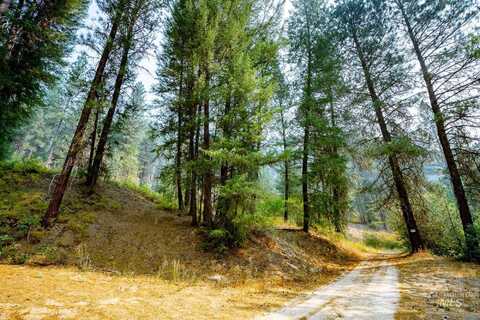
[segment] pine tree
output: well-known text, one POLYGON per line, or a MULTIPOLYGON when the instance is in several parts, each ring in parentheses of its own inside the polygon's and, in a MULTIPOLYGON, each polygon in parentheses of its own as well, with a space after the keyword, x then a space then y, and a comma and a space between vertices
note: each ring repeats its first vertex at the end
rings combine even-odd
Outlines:
MULTIPOLYGON (((124 19, 128 21, 122 33, 121 43, 122 51, 110 105, 103 123, 102 129, 93 161, 88 173, 86 183, 91 189, 95 186, 100 173, 100 167, 101 167, 111 128, 124 82, 127 75, 127 70, 132 51, 139 47, 144 47, 149 41, 150 34, 156 25, 156 15, 157 9, 153 1, 145 0, 138 0, 140 1, 128 2, 124 7, 124 19)), ((141 56, 138 51, 135 58, 141 56)))
POLYGON ((0 158, 6 158, 13 138, 18 128, 27 122, 32 115, 32 111, 43 103, 42 97, 45 92, 45 87, 54 84, 61 67, 64 63, 63 58, 70 49, 78 22, 82 17, 86 7, 87 1, 83 0, 60 0, 56 1, 12 1, 3 15, 0 16, 0 111, 0 158))
POLYGON ((87 90, 87 78, 88 70, 86 57, 81 55, 72 65, 65 73, 61 80, 56 86, 49 89, 45 98, 45 106, 36 110, 31 121, 38 125, 33 126, 28 124, 22 127, 23 134, 15 139, 20 141, 17 149, 17 153, 24 158, 32 157, 37 158, 44 162, 47 167, 53 168, 57 168, 62 165, 58 160, 62 157, 65 151, 65 147, 61 142, 69 139, 71 133, 74 129, 76 119, 79 112, 81 100, 85 95, 87 90))
POLYGON ((163 97, 159 102, 169 105, 167 116, 161 118, 162 128, 169 135, 163 146, 173 154, 177 187, 177 200, 181 194, 178 182, 184 180, 189 191, 186 197, 193 226, 201 222, 211 228, 218 227, 228 229, 229 234, 237 233, 233 221, 239 209, 233 207, 233 198, 232 187, 254 185, 260 165, 260 148, 262 131, 273 87, 273 78, 269 71, 276 53, 276 43, 267 37, 268 29, 257 24, 255 8, 259 2, 243 0, 221 1, 205 0, 199 2, 180 0, 174 3, 167 25, 164 53, 159 71, 157 93, 163 97), (186 170, 188 179, 181 179, 180 174, 186 170), (177 162, 185 153, 187 162, 177 162), (256 28, 263 29, 255 34, 256 28))
POLYGON ((478 80, 478 61, 471 56, 466 55, 465 45, 468 40, 465 36, 465 31, 479 14, 478 4, 474 1, 441 1, 437 0, 425 2, 406 0, 394 0, 409 38, 423 78, 441 147, 445 158, 464 231, 467 245, 467 256, 472 259, 480 259, 479 241, 475 233, 473 225, 473 219, 458 166, 448 134, 446 110, 460 104, 467 105, 472 102, 476 104, 477 95, 475 87, 478 80))
POLYGON ((400 57, 395 55, 395 37, 391 30, 392 25, 387 25, 385 17, 389 15, 388 7, 381 1, 344 0, 336 8, 336 13, 339 29, 342 35, 352 46, 360 65, 363 76, 375 113, 376 119, 382 135, 383 143, 386 147, 386 154, 394 182, 410 242, 411 249, 415 252, 423 248, 422 240, 416 222, 404 175, 399 159, 399 150, 395 149, 402 141, 393 136, 385 118, 385 108, 386 104, 381 95, 391 89, 400 80, 399 70, 395 68, 400 57))
POLYGON ((125 0, 119 0, 118 2, 106 3, 105 8, 111 21, 110 31, 107 38, 98 63, 94 77, 92 81, 81 113, 80 118, 69 148, 64 165, 60 174, 57 178, 50 202, 42 221, 43 227, 49 227, 53 220, 58 216, 62 200, 78 155, 83 148, 83 140, 86 128, 92 111, 97 99, 99 89, 103 79, 106 66, 112 52, 122 19, 124 12, 125 0))
POLYGON ((299 112, 302 120, 301 125, 303 129, 302 177, 302 186, 303 208, 304 213, 303 230, 308 233, 311 222, 311 209, 309 183, 309 165, 312 123, 312 110, 315 106, 314 90, 315 56, 315 42, 319 33, 320 27, 319 27, 322 22, 320 12, 324 6, 323 2, 315 0, 299 0, 293 3, 295 10, 289 22, 289 26, 288 30, 289 34, 291 60, 297 64, 301 71, 300 75, 301 80, 302 94, 299 112))

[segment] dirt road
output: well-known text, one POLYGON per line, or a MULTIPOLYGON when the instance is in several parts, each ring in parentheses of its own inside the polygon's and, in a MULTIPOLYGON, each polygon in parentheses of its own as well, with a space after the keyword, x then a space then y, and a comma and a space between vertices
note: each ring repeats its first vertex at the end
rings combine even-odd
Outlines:
POLYGON ((397 268, 384 261, 369 261, 362 263, 356 268, 328 286, 320 288, 305 299, 293 301, 282 309, 258 318, 258 320, 285 320, 289 319, 304 320, 337 319, 378 319, 385 320, 394 319, 395 313, 399 304, 400 296, 398 280, 399 276, 397 268))

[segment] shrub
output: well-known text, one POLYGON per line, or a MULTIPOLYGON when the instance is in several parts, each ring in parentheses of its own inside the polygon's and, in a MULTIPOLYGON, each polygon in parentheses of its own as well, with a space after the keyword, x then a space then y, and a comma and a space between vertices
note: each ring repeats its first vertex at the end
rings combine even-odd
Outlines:
POLYGON ((5 235, 0 235, 0 258, 4 258, 6 249, 9 245, 13 243, 14 239, 14 238, 8 235, 4 234, 5 235))
POLYGON ((212 250, 220 254, 222 254, 226 252, 231 244, 234 242, 232 236, 226 229, 222 228, 216 228, 218 229, 204 230, 206 238, 203 244, 203 248, 206 250, 212 250))
POLYGON ((405 244, 398 240, 394 235, 390 235, 381 233, 376 233, 368 232, 370 233, 365 233, 363 241, 365 245, 378 249, 386 249, 390 250, 401 249, 405 248, 405 244))
POLYGON ((207 230, 204 231, 206 238, 204 245, 205 249, 214 251, 221 254, 226 252, 230 248, 241 247, 252 233, 257 233, 267 231, 271 226, 270 218, 258 213, 246 213, 238 214, 234 217, 226 221, 223 226, 207 230))
POLYGON ((0 162, 0 170, 5 171, 9 171, 17 173, 28 174, 36 173, 39 174, 45 174, 53 172, 43 165, 41 161, 34 159, 25 159, 27 160, 14 161, 16 160, 0 162))
MULTIPOLYGON (((417 225, 423 239, 425 246, 435 254, 445 256, 450 256, 456 258, 463 258, 466 252, 465 247, 465 239, 462 226, 455 201, 451 198, 446 188, 442 185, 429 185, 426 192, 422 193, 422 198, 416 197, 412 198, 417 225)), ((395 209, 390 216, 389 224, 402 235, 403 240, 408 243, 408 236, 402 216, 399 210, 395 209)))

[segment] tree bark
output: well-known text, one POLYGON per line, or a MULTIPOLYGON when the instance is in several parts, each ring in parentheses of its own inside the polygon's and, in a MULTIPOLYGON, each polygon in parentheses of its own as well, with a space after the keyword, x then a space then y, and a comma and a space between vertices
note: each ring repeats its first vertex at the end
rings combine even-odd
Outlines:
POLYGON ((190 191, 189 202, 190 204, 189 213, 192 219, 191 226, 198 226, 197 207, 197 177, 194 161, 196 160, 195 153, 195 136, 197 125, 196 112, 197 107, 195 103, 192 103, 190 112, 190 116, 189 153, 189 159, 191 164, 190 175, 190 191))
POLYGON ((433 85, 431 75, 421 50, 419 42, 413 31, 410 21, 405 12, 403 5, 401 1, 396 1, 402 15, 404 21, 418 61, 421 68, 422 75, 425 83, 432 111, 434 115, 434 119, 439 139, 447 165, 461 220, 466 239, 467 248, 470 258, 480 259, 480 257, 471 257, 478 248, 479 244, 476 239, 473 224, 473 218, 468 203, 463 184, 453 152, 446 132, 445 119, 440 107, 433 85))
POLYGON ((99 112, 98 105, 95 114, 94 126, 92 132, 91 136, 90 149, 88 164, 88 171, 89 173, 92 169, 93 162, 95 151, 96 141, 98 124, 99 118, 99 112))
MULTIPOLYGON (((184 211, 184 204, 182 186, 182 148, 183 136, 182 132, 183 120, 183 103, 178 103, 176 113, 177 111, 177 139, 176 143, 175 170, 176 183, 177 191, 177 195, 178 207, 180 211, 184 211)), ((183 82, 184 84, 183 73, 184 65, 182 59, 180 74, 180 81, 178 91, 180 100, 183 98, 183 82)))
MULTIPOLYGON (((204 222, 206 226, 212 226, 213 221, 212 210, 212 172, 209 164, 206 165, 205 173, 203 179, 203 212, 204 222)), ((204 151, 208 151, 210 148, 210 130, 209 123, 210 119, 209 100, 208 94, 209 94, 208 89, 210 77, 208 69, 206 71, 206 84, 207 88, 206 93, 207 97, 205 97, 203 108, 204 113, 203 142, 203 147, 204 151)), ((205 153, 203 158, 208 162, 211 160, 209 155, 205 153)))
POLYGON ((182 144, 181 135, 181 124, 183 121, 181 112, 178 112, 178 125, 177 132, 176 155, 176 177, 177 193, 178 207, 180 211, 184 211, 184 206, 182 186, 182 154, 181 148, 182 144))
MULTIPOLYGON (((405 184, 403 174, 396 154, 392 153, 388 155, 388 160, 392 173, 394 181, 401 207, 402 214, 405 221, 411 246, 412 252, 416 252, 424 248, 423 242, 416 224, 408 194, 405 184)), ((392 140, 390 133, 388 130, 382 109, 382 102, 378 96, 368 66, 367 62, 355 31, 352 31, 352 34, 357 54, 361 63, 369 94, 373 104, 378 123, 380 127, 383 139, 385 143, 390 143, 392 140)))
MULTIPOLYGON (((334 223, 335 231, 338 233, 342 232, 342 220, 341 220, 343 213, 340 207, 341 193, 337 183, 335 183, 332 187, 333 211, 334 223)), ((336 128, 335 114, 333 98, 333 90, 331 90, 330 95, 330 112, 331 124, 332 128, 336 128)), ((339 156, 338 149, 335 144, 331 149, 332 154, 335 158, 339 156)))
POLYGON ((82 143, 85 131, 92 109, 93 103, 95 102, 97 94, 97 89, 101 82, 107 62, 111 53, 122 16, 122 10, 118 9, 112 24, 111 29, 104 48, 93 80, 88 94, 75 132, 62 170, 57 179, 48 208, 42 220, 43 227, 49 227, 52 221, 58 216, 61 203, 68 184, 69 179, 77 158, 78 154, 82 148, 82 143))
POLYGON ((302 183, 303 205, 304 216, 303 227, 303 231, 308 233, 310 224, 310 208, 309 204, 308 183, 308 165, 309 149, 309 145, 310 131, 309 124, 307 123, 304 130, 303 152, 302 167, 302 183))
MULTIPOLYGON (((288 203, 289 199, 289 162, 287 158, 284 161, 284 221, 287 222, 289 217, 288 203)), ((283 110, 282 109, 280 116, 281 114, 282 135, 283 149, 284 153, 286 152, 288 147, 286 133, 286 126, 284 114, 283 110)))

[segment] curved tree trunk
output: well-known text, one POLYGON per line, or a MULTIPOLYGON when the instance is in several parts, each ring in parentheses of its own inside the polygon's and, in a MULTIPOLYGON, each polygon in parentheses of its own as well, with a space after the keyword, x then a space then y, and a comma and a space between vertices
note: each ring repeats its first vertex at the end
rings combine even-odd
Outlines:
POLYGON ((43 227, 49 227, 52 221, 58 216, 61 203, 69 181, 70 176, 75 164, 78 154, 82 148, 85 130, 94 104, 96 100, 97 90, 101 83, 106 65, 110 56, 122 17, 122 10, 117 10, 116 16, 112 23, 111 29, 97 67, 96 72, 89 91, 75 132, 62 170, 57 179, 48 208, 42 220, 43 227))

